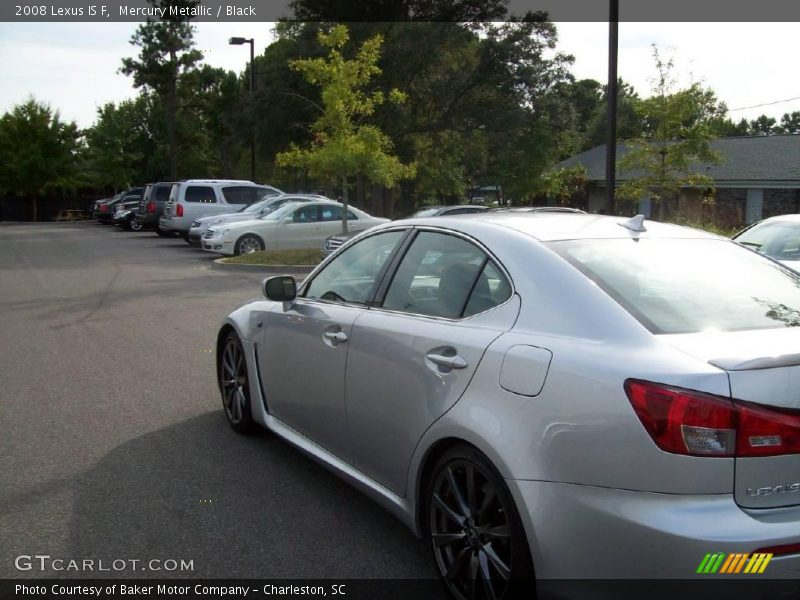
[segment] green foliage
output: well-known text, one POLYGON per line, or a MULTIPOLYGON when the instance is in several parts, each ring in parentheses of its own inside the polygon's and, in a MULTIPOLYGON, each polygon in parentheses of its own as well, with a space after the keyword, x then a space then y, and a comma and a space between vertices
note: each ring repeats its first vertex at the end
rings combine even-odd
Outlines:
POLYGON ((673 91, 672 71, 673 65, 672 60, 663 60, 654 46, 654 56, 657 72, 652 96, 638 101, 636 107, 643 124, 643 136, 625 141, 628 151, 619 161, 620 172, 631 174, 631 178, 617 189, 617 196, 623 199, 635 200, 649 194, 656 202, 677 197, 683 187, 698 187, 713 189, 713 179, 692 169, 695 164, 718 164, 722 157, 710 147, 714 135, 713 123, 725 114, 726 106, 718 102, 713 92, 695 83, 685 89, 673 91))
POLYGON ((379 90, 366 91, 367 86, 380 69, 377 64, 383 39, 379 35, 364 42, 353 59, 346 59, 342 52, 349 39, 347 28, 338 24, 327 33, 320 30, 318 37, 320 45, 329 50, 325 58, 298 59, 290 63, 292 68, 302 73, 306 81, 321 88, 321 113, 311 128, 313 139, 310 145, 304 149, 293 143, 288 151, 277 155, 276 161, 279 166, 302 168, 312 177, 324 180, 340 179, 346 182, 348 177, 361 175, 371 182, 391 188, 400 180, 414 174, 414 166, 404 164, 391 153, 392 141, 375 125, 366 121, 387 98, 394 103, 402 102, 406 96, 394 88, 387 95, 379 90))
MULTIPOLYGON (((163 21, 149 21, 139 27, 129 42, 140 49, 138 58, 123 58, 121 72, 133 78, 135 87, 154 92, 163 102, 165 110, 166 140, 169 149, 170 177, 174 179, 178 178, 178 122, 179 118, 178 87, 180 79, 192 73, 203 56, 201 52, 194 47, 194 28, 182 18, 175 18, 163 21)), ((177 6, 183 8, 193 8, 199 5, 199 0, 147 0, 152 6, 162 7, 177 6)))
POLYGON ((542 176, 539 191, 540 194, 552 199, 557 200, 560 205, 567 205, 573 198, 584 196, 587 189, 587 173, 585 168, 580 164, 572 167, 556 169, 545 172, 542 176))
POLYGON ((81 133, 74 122, 63 122, 57 112, 32 98, 17 106, 0 118, 0 188, 3 192, 33 197, 34 221, 38 218, 36 197, 52 190, 65 190, 77 188, 83 181, 83 174, 80 168, 80 153, 83 147, 81 133))

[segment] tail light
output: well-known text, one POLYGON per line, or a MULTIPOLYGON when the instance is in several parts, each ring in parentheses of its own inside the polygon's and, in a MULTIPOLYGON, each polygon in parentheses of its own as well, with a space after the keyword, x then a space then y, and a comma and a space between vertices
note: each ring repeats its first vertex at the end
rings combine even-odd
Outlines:
POLYGON ((177 204, 176 207, 176 216, 181 217, 183 217, 184 213, 183 205, 181 204, 177 204))
POLYGON ((704 393, 640 380, 626 380, 624 388, 633 408, 648 433, 659 448, 670 453, 694 456, 742 457, 771 456, 800 453, 800 411, 768 407, 704 393))
POLYGON ((109 212, 109 208, 108 205, 102 204, 99 208, 99 212, 104 213, 105 213, 109 212))
POLYGON ((155 213, 156 211, 156 207, 155 202, 151 201, 146 204, 146 212, 149 213, 155 213))

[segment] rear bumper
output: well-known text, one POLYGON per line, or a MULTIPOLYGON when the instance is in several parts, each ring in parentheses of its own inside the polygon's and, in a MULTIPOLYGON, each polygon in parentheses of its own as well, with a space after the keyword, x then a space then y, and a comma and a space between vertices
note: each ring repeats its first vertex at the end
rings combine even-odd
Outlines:
POLYGON ((159 215, 155 213, 146 213, 142 214, 137 212, 135 215, 135 221, 145 227, 155 227, 158 223, 159 219, 159 215))
POLYGON ((171 217, 162 216, 159 217, 158 222, 159 228, 164 231, 178 231, 173 225, 173 221, 171 217))
POLYGON ((632 578, 667 579, 750 578, 799 578, 800 574, 800 554, 772 557, 763 574, 697 574, 697 570, 707 553, 751 554, 762 548, 800 542, 800 508, 744 511, 735 504, 732 495, 677 495, 648 493, 569 484, 507 480, 525 527, 538 579, 628 579, 632 578))
POLYGON ((163 215, 159 217, 159 227, 163 230, 177 232, 184 236, 188 235, 189 228, 191 221, 187 224, 185 218, 180 217, 166 216, 163 215))

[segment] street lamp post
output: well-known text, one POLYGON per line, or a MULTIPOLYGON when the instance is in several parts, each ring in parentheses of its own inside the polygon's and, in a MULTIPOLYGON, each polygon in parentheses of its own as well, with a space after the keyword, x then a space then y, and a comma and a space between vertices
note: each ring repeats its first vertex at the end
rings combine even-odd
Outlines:
MULTIPOLYGON (((250 65, 249 88, 251 103, 251 109, 254 105, 254 38, 249 39, 241 37, 232 37, 228 40, 230 45, 242 45, 246 43, 250 45, 250 65)), ((253 122, 251 126, 251 181, 255 182, 256 177, 255 170, 255 120, 253 117, 253 122)))

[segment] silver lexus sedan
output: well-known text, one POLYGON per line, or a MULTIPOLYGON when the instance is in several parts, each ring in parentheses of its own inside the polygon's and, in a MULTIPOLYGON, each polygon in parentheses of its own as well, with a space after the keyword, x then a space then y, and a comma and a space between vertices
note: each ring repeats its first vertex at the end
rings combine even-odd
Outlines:
POLYGON ((298 286, 292 277, 271 277, 264 282, 264 299, 251 301, 229 315, 217 335, 217 371, 225 412, 233 429, 244 433, 259 425, 296 445, 391 511, 428 542, 436 566, 454 598, 504 598, 538 581, 583 578, 698 578, 710 572, 757 572, 764 578, 797 577, 800 572, 800 275, 732 241, 696 230, 648 221, 582 214, 496 212, 454 217, 397 221, 377 227, 343 245, 298 286))

